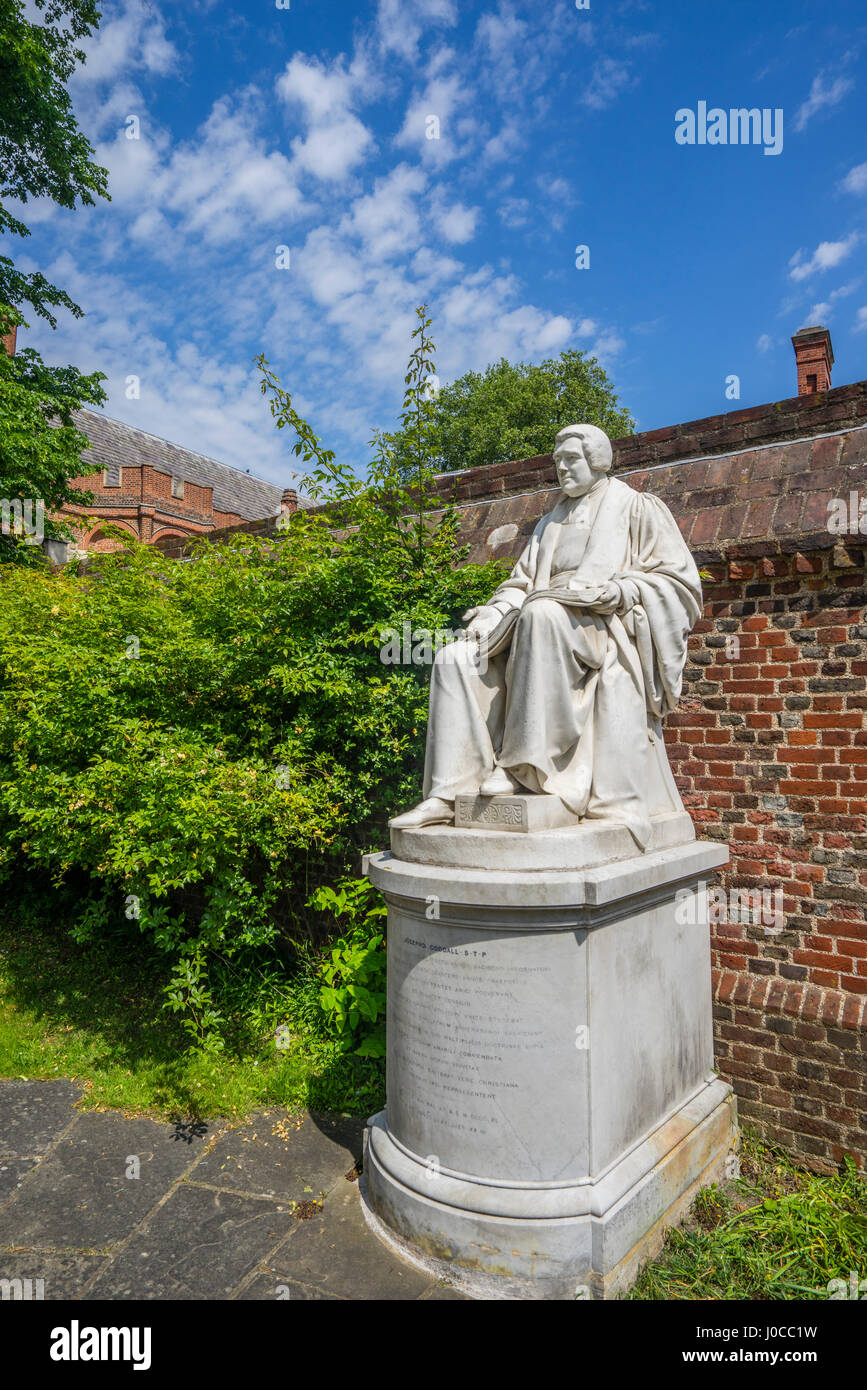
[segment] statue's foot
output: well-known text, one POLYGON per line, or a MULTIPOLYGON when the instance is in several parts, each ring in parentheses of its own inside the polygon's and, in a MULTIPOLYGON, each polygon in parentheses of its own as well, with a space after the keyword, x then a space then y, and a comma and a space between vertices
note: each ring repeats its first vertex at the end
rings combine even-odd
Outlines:
POLYGON ((514 794, 522 790, 521 785, 506 769, 497 765, 481 784, 479 794, 483 796, 505 795, 514 794))
POLYGON ((411 810, 388 820, 389 827, 398 829, 417 828, 433 824, 448 823, 454 821, 454 804, 437 797, 432 797, 424 800, 411 810))

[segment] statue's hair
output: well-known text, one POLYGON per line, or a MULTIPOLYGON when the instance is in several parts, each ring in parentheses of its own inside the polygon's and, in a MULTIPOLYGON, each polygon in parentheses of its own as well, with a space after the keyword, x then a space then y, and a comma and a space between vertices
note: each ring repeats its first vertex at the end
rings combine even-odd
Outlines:
POLYGON ((557 433, 554 446, 555 451, 560 442, 569 436, 580 435, 588 444, 588 461, 595 472, 606 473, 612 468, 613 452, 609 437, 603 430, 591 424, 573 424, 563 428, 557 433))

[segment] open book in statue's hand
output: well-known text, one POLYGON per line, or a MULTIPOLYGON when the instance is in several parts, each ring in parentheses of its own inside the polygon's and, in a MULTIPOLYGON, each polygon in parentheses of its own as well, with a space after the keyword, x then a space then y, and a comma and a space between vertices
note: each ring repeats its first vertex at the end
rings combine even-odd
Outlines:
POLYGON ((531 591, 523 606, 510 609, 492 631, 481 640, 489 657, 497 655, 507 647, 517 618, 523 607, 540 599, 552 599, 569 607, 606 614, 614 611, 620 597, 619 589, 611 583, 594 583, 573 579, 561 587, 531 591))

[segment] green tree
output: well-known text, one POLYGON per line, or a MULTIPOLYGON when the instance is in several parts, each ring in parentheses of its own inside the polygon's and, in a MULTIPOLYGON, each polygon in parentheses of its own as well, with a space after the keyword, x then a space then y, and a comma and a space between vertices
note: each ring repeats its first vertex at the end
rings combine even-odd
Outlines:
MULTIPOLYGON (((92 160, 93 149, 76 123, 67 83, 77 63, 85 61, 80 41, 96 31, 100 15, 93 0, 34 0, 41 22, 37 22, 23 0, 0 0, 0 235, 27 238, 31 232, 19 214, 30 198, 49 198, 66 209, 107 197, 107 171, 92 160)), ((11 360, 0 350, 0 497, 45 506, 45 535, 65 535, 66 529, 49 518, 47 512, 65 502, 84 502, 88 495, 69 487, 68 478, 87 472, 80 459, 87 437, 73 427, 72 412, 84 405, 104 402, 103 373, 84 375, 72 367, 48 367, 33 349, 26 349, 11 360)), ((0 336, 26 322, 18 306, 26 305, 56 328, 55 310, 63 309, 81 318, 83 311, 64 290, 50 283, 40 271, 22 273, 6 253, 0 256, 0 336)), ((14 534, 7 524, 0 536, 0 561, 33 561, 39 550, 14 534)))
MULTIPOLYGON (((635 424, 629 412, 620 405, 612 382, 596 359, 571 349, 539 364, 511 363, 503 359, 487 368, 484 373, 470 372, 440 390, 425 406, 428 447, 438 469, 445 472, 549 453, 557 430, 568 423, 585 422, 597 425, 614 438, 631 433, 635 424)), ((409 476, 412 472, 412 437, 404 424, 386 439, 397 465, 409 476)))

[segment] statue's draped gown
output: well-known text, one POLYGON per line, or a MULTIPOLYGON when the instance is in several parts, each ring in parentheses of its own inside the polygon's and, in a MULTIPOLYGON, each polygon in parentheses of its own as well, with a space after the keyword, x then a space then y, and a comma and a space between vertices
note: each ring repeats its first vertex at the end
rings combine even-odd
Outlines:
POLYGON ((679 696, 689 631, 701 613, 701 586, 697 569, 668 508, 657 498, 603 475, 583 498, 562 497, 551 512, 541 519, 512 573, 489 600, 504 613, 519 609, 508 651, 480 663, 473 661, 474 644, 455 643, 439 651, 432 670, 424 794, 452 801, 457 794, 475 793, 497 761, 531 791, 556 794, 577 816, 613 820, 627 825, 642 849, 650 839, 647 748, 663 714, 674 707, 679 696), (593 597, 609 579, 621 586, 622 600, 613 614, 593 612, 593 597))

